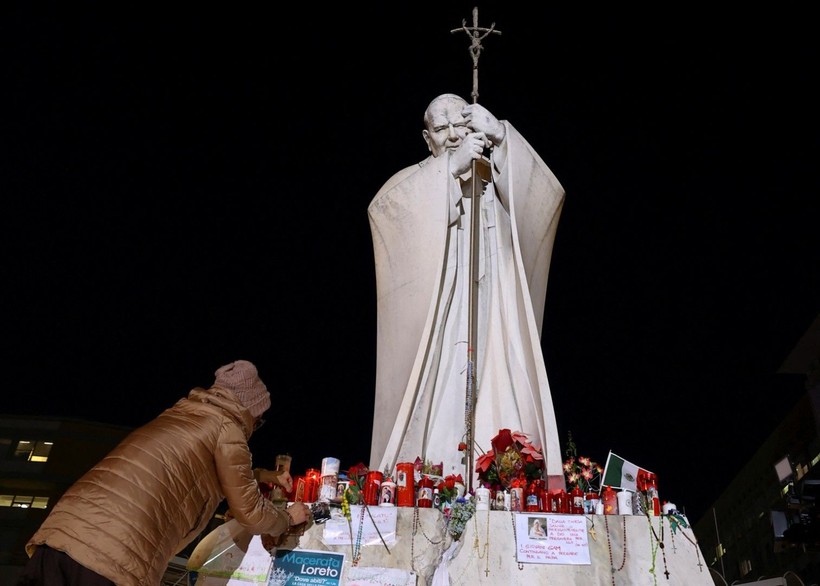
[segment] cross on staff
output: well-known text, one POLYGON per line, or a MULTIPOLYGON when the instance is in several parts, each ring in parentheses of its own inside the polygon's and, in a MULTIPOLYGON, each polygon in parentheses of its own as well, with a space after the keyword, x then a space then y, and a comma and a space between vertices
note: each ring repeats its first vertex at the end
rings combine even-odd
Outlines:
MULTIPOLYGON (((468 351, 465 402, 465 422, 468 459, 467 487, 471 492, 473 488, 475 442, 474 435, 477 392, 477 329, 478 318, 477 314, 480 268, 479 264, 481 192, 481 183, 477 171, 477 162, 472 160, 472 174, 470 265, 468 319, 468 351)), ((466 32, 471 40, 469 49, 473 64, 473 87, 472 92, 473 104, 478 100, 478 61, 483 47, 481 42, 492 33, 501 35, 500 31, 495 30, 495 22, 488 28, 478 27, 478 10, 476 6, 473 10, 473 27, 467 27, 464 19, 461 28, 451 30, 451 34, 461 31, 466 32)))
POLYGON ((478 99, 478 61, 483 47, 481 43, 485 38, 491 34, 501 34, 501 31, 495 30, 495 23, 491 24, 490 28, 479 27, 478 22, 478 8, 474 6, 473 13, 473 27, 466 27, 466 19, 462 21, 462 27, 451 30, 451 34, 463 31, 470 37, 471 41, 469 49, 473 63, 473 88, 471 94, 474 104, 478 99))

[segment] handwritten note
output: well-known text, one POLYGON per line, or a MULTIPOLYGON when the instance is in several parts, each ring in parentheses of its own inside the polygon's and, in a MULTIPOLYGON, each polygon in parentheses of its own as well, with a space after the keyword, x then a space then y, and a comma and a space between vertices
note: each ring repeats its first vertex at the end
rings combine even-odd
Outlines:
POLYGON ((589 550, 586 515, 578 515, 517 513, 515 527, 517 543, 516 557, 518 562, 527 563, 577 565, 591 564, 589 550))
POLYGON ((364 512, 361 505, 351 505, 351 520, 350 525, 345 518, 333 518, 325 522, 323 531, 322 540, 326 545, 350 545, 359 539, 359 530, 361 524, 361 535, 359 544, 363 546, 372 545, 382 545, 382 538, 389 545, 396 544, 397 507, 387 507, 369 506, 364 512))

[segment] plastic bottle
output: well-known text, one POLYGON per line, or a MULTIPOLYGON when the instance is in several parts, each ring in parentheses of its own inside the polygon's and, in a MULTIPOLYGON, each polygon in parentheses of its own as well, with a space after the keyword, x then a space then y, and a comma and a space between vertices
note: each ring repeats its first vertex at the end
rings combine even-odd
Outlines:
POLYGON ((655 473, 649 473, 647 479, 647 486, 646 490, 648 506, 648 512, 650 515, 659 516, 661 513, 661 505, 658 493, 657 480, 655 473))

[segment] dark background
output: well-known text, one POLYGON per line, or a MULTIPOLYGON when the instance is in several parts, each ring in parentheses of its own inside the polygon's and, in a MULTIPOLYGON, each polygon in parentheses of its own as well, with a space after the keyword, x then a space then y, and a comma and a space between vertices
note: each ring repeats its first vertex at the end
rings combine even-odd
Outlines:
MULTIPOLYGON (((443 91, 470 97, 472 78, 467 34, 449 32, 472 19, 473 2, 383 2, 379 7, 298 5, 281 11, 260 5, 77 3, 59 5, 10 3, 2 7, 2 103, 0 176, 3 288, 1 349, 5 410, 12 414, 68 416, 127 426, 141 425, 196 386, 210 386, 216 367, 241 357, 255 362, 274 397, 268 425, 251 439, 255 465, 272 466, 276 452, 291 452, 296 474, 332 455, 346 467, 369 459, 375 361, 375 286, 367 204, 391 173, 426 156, 421 117, 428 102, 443 91)), ((580 452, 603 464, 610 450, 658 474, 660 494, 697 520, 803 392, 803 376, 777 371, 820 310, 817 42, 809 13, 744 9, 729 16, 674 6, 653 12, 492 2, 478 5, 482 26, 495 22, 502 34, 488 37, 479 64, 479 101, 520 130, 554 171, 568 193, 553 253, 542 342, 562 444, 571 431, 580 452)))

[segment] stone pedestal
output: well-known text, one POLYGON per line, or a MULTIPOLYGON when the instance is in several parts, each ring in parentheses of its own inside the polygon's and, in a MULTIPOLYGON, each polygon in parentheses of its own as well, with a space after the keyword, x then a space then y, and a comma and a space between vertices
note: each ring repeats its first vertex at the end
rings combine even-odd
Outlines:
MULTIPOLYGON (((567 584, 607 586, 713 586, 713 581, 691 529, 678 527, 673 533, 668 517, 577 515, 515 514, 503 511, 479 511, 468 521, 463 535, 456 542, 448 533, 444 517, 437 509, 418 509, 399 507, 396 511, 395 533, 388 536, 387 546, 372 538, 358 549, 359 557, 355 570, 352 566, 354 549, 350 544, 338 545, 325 543, 325 525, 313 525, 300 535, 288 535, 275 546, 280 550, 304 550, 327 551, 346 554, 339 584, 346 585, 353 574, 374 573, 379 569, 390 568, 393 574, 388 583, 412 584, 415 576, 415 586, 472 586, 479 584, 506 586, 531 586, 535 584, 567 584), (519 562, 519 550, 533 559, 548 560, 554 555, 550 563, 519 562), (548 535, 526 530, 537 518, 548 535)), ((207 561, 223 558, 230 552, 232 566, 224 562, 218 565, 233 568, 268 555, 261 537, 248 535, 235 523, 231 532, 230 522, 201 543, 189 561, 189 569, 200 568, 207 561)), ((194 586, 236 586, 250 582, 207 576, 201 572, 194 586)), ((357 581, 356 583, 379 584, 383 582, 357 581)))
MULTIPOLYGON (((609 586, 615 585, 714 586, 691 528, 679 528, 673 533, 668 519, 664 517, 648 519, 643 516, 619 516, 585 515, 590 563, 578 565, 517 563, 513 513, 503 511, 478 511, 469 522, 460 540, 454 543, 448 534, 442 513, 435 509, 419 509, 416 521, 413 508, 398 508, 396 542, 387 549, 382 545, 362 546, 358 567, 400 568, 417 573, 417 586, 430 586, 444 556, 452 558, 439 569, 439 578, 447 579, 451 586, 480 584, 514 586, 530 586, 534 584, 575 584, 609 586)), ((347 555, 346 573, 350 567, 351 549, 349 545, 327 545, 322 541, 323 526, 317 525, 280 546, 286 549, 304 549, 343 552, 347 555)))

